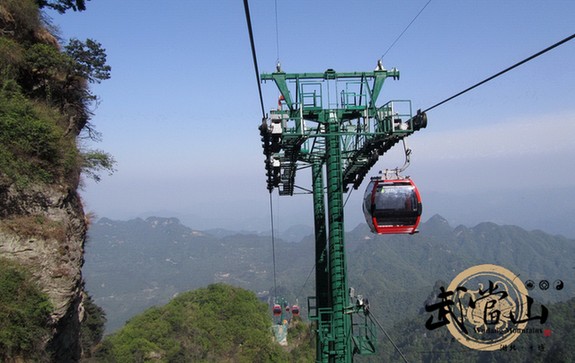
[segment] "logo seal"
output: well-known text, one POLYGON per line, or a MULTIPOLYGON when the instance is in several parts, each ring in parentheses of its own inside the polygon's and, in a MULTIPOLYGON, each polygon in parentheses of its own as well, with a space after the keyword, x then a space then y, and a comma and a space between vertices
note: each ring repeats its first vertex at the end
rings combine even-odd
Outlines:
POLYGON ((466 269, 453 279, 448 287, 448 291, 454 292, 452 296, 452 313, 448 317, 451 323, 447 327, 452 336, 462 344, 472 349, 486 351, 493 351, 509 345, 516 340, 525 329, 529 319, 523 319, 524 316, 528 316, 530 307, 527 290, 524 285, 514 273, 500 266, 489 264, 483 264, 466 269))

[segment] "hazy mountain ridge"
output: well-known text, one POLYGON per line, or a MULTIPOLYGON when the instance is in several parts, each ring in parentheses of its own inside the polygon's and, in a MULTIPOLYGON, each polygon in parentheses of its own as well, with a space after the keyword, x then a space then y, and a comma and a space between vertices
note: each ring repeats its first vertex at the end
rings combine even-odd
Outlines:
POLYGON ((448 283, 459 273, 472 266, 482 264, 494 264, 502 266, 516 274, 521 281, 532 280, 538 284, 541 280, 547 280, 550 284, 560 279, 567 287, 560 291, 552 288, 545 291, 538 288, 528 292, 535 300, 544 303, 563 301, 575 296, 573 271, 575 252, 575 241, 559 236, 551 236, 539 231, 529 232, 515 226, 499 226, 493 223, 482 223, 472 228, 461 226, 452 228, 446 220, 436 215, 421 226, 421 232, 413 236, 377 236, 370 233, 366 226, 361 226, 350 232, 346 238, 350 245, 362 241, 357 248, 348 254, 348 269, 349 283, 359 292, 370 297, 371 308, 377 316, 386 318, 391 324, 417 314, 430 294, 438 293, 434 286, 438 280, 448 283))
MULTIPOLYGON (((177 219, 149 217, 145 220, 115 221, 104 218, 95 223, 90 230, 84 274, 88 280, 88 289, 93 293, 98 304, 106 310, 109 318, 109 329, 115 329, 131 316, 152 305, 165 303, 179 292, 195 289, 216 282, 223 282, 242 287, 267 295, 272 285, 272 247, 269 237, 240 234, 218 238, 207 233, 191 229, 181 224, 177 219)), ((289 248, 291 244, 276 238, 276 255, 283 257, 276 262, 277 269, 283 271, 290 270, 285 261, 301 260, 298 249, 289 248)), ((311 256, 307 259, 312 264, 311 256)))
MULTIPOLYGON (((214 282, 223 282, 249 289, 265 296, 273 287, 272 243, 268 236, 239 234, 220 237, 186 227, 174 218, 152 218, 115 222, 104 217, 92 226, 86 252, 85 276, 88 289, 93 295, 97 303, 107 311, 109 320, 108 330, 114 330, 127 319, 150 305, 163 304, 179 292, 202 287, 214 282)), ((456 274, 473 265, 484 263, 499 264, 519 275, 522 280, 563 279, 566 286, 573 286, 572 270, 575 253, 575 241, 537 231, 529 232, 515 226, 501 226, 491 223, 482 223, 472 228, 461 226, 454 228, 442 217, 434 216, 420 226, 421 232, 413 236, 379 236, 371 234, 366 225, 360 225, 346 235, 349 284, 358 292, 370 297, 374 313, 385 317, 390 323, 418 313, 438 280, 450 281, 456 274)), ((275 238, 276 272, 279 293, 293 301, 296 297, 305 309, 306 296, 314 294, 314 241, 311 235, 296 244, 275 238)), ((533 292, 540 301, 566 300, 574 294, 573 288, 561 291, 533 292)))

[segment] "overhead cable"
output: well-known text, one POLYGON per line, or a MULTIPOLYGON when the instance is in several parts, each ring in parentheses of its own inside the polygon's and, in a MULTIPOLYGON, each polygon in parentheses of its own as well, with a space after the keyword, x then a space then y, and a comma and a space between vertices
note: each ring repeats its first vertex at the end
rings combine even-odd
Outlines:
POLYGON ((257 82, 261 108, 262 114, 263 119, 266 117, 264 105, 260 79, 255 45, 252 28, 250 13, 249 9, 248 0, 243 0, 244 5, 245 13, 248 30, 250 40, 252 56, 253 60, 256 77, 257 82))
POLYGON ((270 210, 271 232, 272 246, 272 250, 273 272, 273 276, 274 294, 274 298, 277 298, 277 292, 276 271, 275 246, 274 220, 273 209, 272 196, 272 192, 269 193, 270 210))
POLYGON ((492 80, 517 67, 547 52, 575 38, 575 33, 558 42, 527 58, 515 64, 472 86, 442 101, 430 107, 422 112, 425 113, 455 98, 487 82, 492 80))
POLYGON ((399 348, 393 341, 387 332, 371 312, 370 313, 371 317, 376 324, 377 324, 380 329, 386 336, 390 342, 402 358, 404 362, 408 363, 408 362, 405 356, 399 348))
POLYGON ((314 270, 315 270, 316 265, 314 264, 307 277, 305 281, 296 296, 297 299, 302 294, 303 290, 305 287, 314 270))
MULTIPOLYGON (((265 109, 263 100, 263 96, 262 92, 257 59, 254 39, 249 8, 248 0, 243 1, 250 42, 252 55, 258 88, 260 102, 262 114, 262 119, 265 120, 266 118, 265 109)), ((274 297, 275 299, 277 296, 276 268, 275 249, 275 235, 274 226, 273 205, 271 189, 269 194, 270 210, 271 231, 272 247, 273 273, 274 297)))
POLYGON ((276 64, 279 63, 280 59, 280 55, 279 38, 279 34, 278 15, 278 11, 277 0, 275 0, 275 21, 276 39, 276 43, 277 59, 276 64))
POLYGON ((409 28, 415 21, 423 11, 429 4, 432 0, 429 0, 418 13, 407 26, 395 40, 389 47, 381 57, 380 60, 381 58, 382 61, 385 56, 392 48, 398 41, 409 28))

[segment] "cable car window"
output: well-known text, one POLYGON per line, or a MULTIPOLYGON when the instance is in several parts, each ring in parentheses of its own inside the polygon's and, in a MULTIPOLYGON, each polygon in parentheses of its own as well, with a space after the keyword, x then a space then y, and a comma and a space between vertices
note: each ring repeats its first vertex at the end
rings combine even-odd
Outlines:
POLYGON ((390 186, 382 185, 377 188, 374 201, 376 210, 396 210, 398 211, 403 210, 407 212, 417 210, 417 199, 414 186, 390 186))

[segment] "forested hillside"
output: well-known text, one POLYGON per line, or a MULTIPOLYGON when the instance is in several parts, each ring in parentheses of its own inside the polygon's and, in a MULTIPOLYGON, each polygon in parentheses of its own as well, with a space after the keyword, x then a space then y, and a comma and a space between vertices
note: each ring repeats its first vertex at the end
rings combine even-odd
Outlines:
POLYGON ((105 152, 90 149, 88 141, 97 141, 99 136, 91 121, 97 97, 90 90, 90 83, 98 83, 110 77, 110 68, 106 63, 106 52, 97 41, 72 39, 65 43, 59 39, 56 25, 52 24, 44 11, 63 12, 85 10, 85 0, 0 0, 0 313, 0 361, 16 362, 77 361, 101 335, 104 317, 85 292, 81 271, 84 259, 83 250, 88 220, 78 191, 83 175, 98 179, 100 171, 112 171, 114 159, 105 152), (86 321, 90 321, 91 332, 86 330, 86 321))
MULTIPOLYGON (((471 266, 486 263, 499 264, 516 273, 524 281, 563 281, 565 289, 533 289, 529 293, 537 302, 551 306, 555 302, 566 301, 574 296, 573 262, 575 258, 575 242, 560 236, 552 236, 539 231, 527 231, 515 226, 501 226, 491 223, 483 223, 471 228, 463 226, 453 227, 438 215, 422 224, 420 233, 413 236, 376 236, 364 224, 347 233, 349 284, 356 292, 369 298, 371 312, 382 324, 389 334, 411 351, 420 352, 422 348, 409 345, 422 339, 428 349, 438 352, 448 349, 452 352, 466 348, 457 344, 440 346, 434 336, 451 341, 447 331, 432 332, 425 330, 425 322, 430 316, 423 311, 427 300, 438 294, 440 286, 446 286, 458 273, 471 266), (419 339, 407 335, 407 331, 421 334, 419 339)), ((149 218, 145 220, 115 221, 103 218, 93 225, 87 247, 85 271, 88 288, 110 317, 109 333, 119 329, 125 321, 150 306, 166 303, 179 292, 203 287, 218 281, 252 290, 265 302, 273 293, 272 248, 269 236, 226 233, 222 238, 184 226, 176 218, 149 218)), ((278 294, 292 303, 298 300, 305 320, 307 312, 307 296, 314 296, 314 281, 313 236, 308 236, 298 243, 288 243, 276 238, 278 294)), ((562 326, 556 333, 558 338, 566 334, 562 329, 572 320, 556 317, 553 323, 562 326)), ((380 331, 379 340, 383 344, 380 355, 392 354, 386 338, 380 331)))
POLYGON ((273 336, 270 328, 272 323, 267 304, 258 300, 254 293, 224 284, 214 284, 204 288, 181 294, 164 306, 151 308, 127 322, 122 329, 105 340, 95 354, 94 361, 134 362, 139 361, 184 362, 308 362, 314 360, 313 343, 307 327, 299 321, 293 321, 292 325, 294 333, 288 338, 298 343, 297 347, 291 346, 289 352, 273 341, 273 336))
MULTIPOLYGON (((111 332, 118 328, 131 317, 152 305, 165 304, 177 293, 203 287, 215 282, 222 282, 243 287, 255 292, 261 297, 267 297, 271 288, 271 274, 273 270, 271 255, 272 247, 268 237, 242 234, 229 235, 219 238, 204 232, 193 230, 183 225, 175 218, 150 218, 145 220, 139 219, 122 222, 103 218, 92 225, 86 249, 87 254, 84 269, 88 288, 98 304, 106 310, 109 323, 106 331, 111 332)), ((278 241, 276 252, 279 257, 277 263, 280 293, 293 284, 289 281, 295 279, 302 284, 313 265, 313 257, 303 245, 278 241)), ((300 303, 305 303, 305 296, 312 294, 313 288, 311 280, 300 303)), ((292 302, 295 298, 292 291, 288 297, 292 302)))

